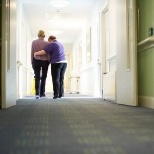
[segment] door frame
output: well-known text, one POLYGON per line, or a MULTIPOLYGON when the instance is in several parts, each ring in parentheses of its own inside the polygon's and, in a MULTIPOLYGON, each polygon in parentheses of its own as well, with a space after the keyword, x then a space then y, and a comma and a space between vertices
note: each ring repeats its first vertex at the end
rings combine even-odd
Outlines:
POLYGON ((111 34, 112 30, 110 28, 113 26, 110 26, 110 21, 109 14, 110 16, 109 8, 109 4, 107 4, 105 8, 100 12, 100 47, 101 55, 100 53, 101 61, 101 80, 102 96, 104 100, 109 100, 113 102, 117 101, 116 100, 116 94, 115 89, 116 91, 115 84, 115 71, 111 71, 110 68, 110 64, 114 64, 116 69, 116 54, 115 52, 114 55, 110 55, 112 54, 110 50, 113 48, 110 46, 111 40, 112 42, 111 34), (107 19, 109 22, 108 28, 109 30, 108 35, 109 35, 108 39, 109 43, 107 48, 106 29, 106 13, 108 13, 108 19, 107 19), (108 51, 108 53, 106 52, 108 51), (108 47, 108 50, 107 49, 108 47))
POLYGON ((108 4, 107 4, 104 9, 100 12, 99 18, 100 24, 99 28, 101 29, 99 29, 100 33, 100 43, 101 41, 100 46, 100 56, 101 68, 101 72, 100 70, 101 74, 101 80, 100 85, 101 83, 102 98, 103 96, 103 83, 104 85, 103 80, 103 74, 106 73, 106 66, 105 59, 106 55, 105 52, 102 51, 105 51, 106 48, 105 35, 104 36, 105 27, 103 23, 105 22, 105 14, 108 10, 108 4))

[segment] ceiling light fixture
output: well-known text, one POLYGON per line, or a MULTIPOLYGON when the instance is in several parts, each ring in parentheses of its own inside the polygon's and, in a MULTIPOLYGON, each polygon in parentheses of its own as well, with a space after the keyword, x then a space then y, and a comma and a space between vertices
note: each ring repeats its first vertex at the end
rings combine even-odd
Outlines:
POLYGON ((68 5, 70 3, 68 1, 64 0, 52 0, 50 3, 51 5, 57 8, 62 8, 68 5))

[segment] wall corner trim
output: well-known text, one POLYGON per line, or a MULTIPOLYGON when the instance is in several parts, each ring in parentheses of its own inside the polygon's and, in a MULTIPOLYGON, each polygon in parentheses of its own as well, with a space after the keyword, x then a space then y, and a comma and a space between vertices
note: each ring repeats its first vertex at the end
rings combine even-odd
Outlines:
POLYGON ((149 108, 154 109, 154 97, 143 96, 139 96, 138 98, 139 106, 145 107, 149 108))

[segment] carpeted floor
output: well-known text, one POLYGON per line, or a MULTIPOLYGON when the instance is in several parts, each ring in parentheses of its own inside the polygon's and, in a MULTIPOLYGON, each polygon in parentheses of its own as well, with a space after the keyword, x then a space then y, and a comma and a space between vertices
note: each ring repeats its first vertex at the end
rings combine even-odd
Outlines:
POLYGON ((3 154, 154 154, 154 110, 146 108, 126 106, 104 101, 100 98, 78 98, 68 97, 55 100, 49 98, 37 100, 32 97, 18 100, 16 106, 4 110, 0 110, 0 153, 3 154))

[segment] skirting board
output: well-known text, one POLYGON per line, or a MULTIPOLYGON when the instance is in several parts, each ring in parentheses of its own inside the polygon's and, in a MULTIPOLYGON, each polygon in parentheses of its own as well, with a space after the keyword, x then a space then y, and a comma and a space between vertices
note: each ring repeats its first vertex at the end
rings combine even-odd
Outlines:
POLYGON ((138 98, 138 102, 139 106, 147 107, 153 109, 154 109, 154 97, 140 96, 138 98))

